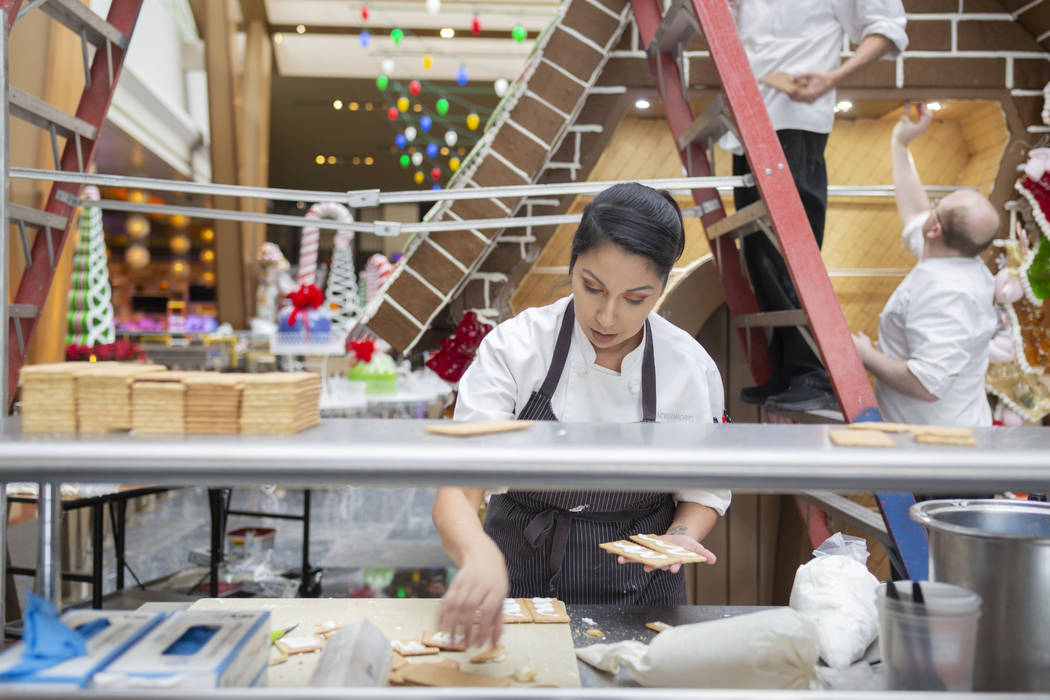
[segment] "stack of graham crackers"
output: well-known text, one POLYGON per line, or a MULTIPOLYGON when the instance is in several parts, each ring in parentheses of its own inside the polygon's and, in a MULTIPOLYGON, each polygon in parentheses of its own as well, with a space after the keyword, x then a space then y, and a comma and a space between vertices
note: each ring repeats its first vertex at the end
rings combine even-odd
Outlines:
POLYGON ((281 433, 286 434, 295 433, 320 423, 319 401, 321 389, 320 375, 306 372, 275 372, 255 375, 246 375, 241 411, 240 432, 248 434, 281 433))
POLYGON ((234 434, 239 433, 239 419, 242 397, 242 389, 247 378, 252 375, 199 372, 182 379, 186 388, 184 408, 185 414, 185 433, 234 434))
POLYGON ((76 363, 63 363, 28 365, 23 367, 21 373, 21 405, 23 430, 29 432, 77 432, 76 411, 76 399, 74 373, 77 368, 76 363))
POLYGON ((82 432, 105 432, 129 430, 131 426, 131 387, 135 379, 142 375, 166 371, 165 366, 135 363, 105 362, 105 363, 84 363, 74 372, 78 428, 82 432))
POLYGON ((185 380, 204 373, 175 371, 154 373, 138 376, 132 387, 132 406, 131 429, 137 433, 172 434, 182 434, 186 432, 186 420, 185 401, 187 389, 185 380))

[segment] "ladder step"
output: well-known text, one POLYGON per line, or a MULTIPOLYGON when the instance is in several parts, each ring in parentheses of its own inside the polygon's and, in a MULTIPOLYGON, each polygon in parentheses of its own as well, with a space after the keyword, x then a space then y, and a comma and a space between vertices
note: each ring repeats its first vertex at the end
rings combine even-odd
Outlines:
POLYGON ((49 130, 53 124, 58 134, 68 139, 78 135, 94 141, 98 133, 98 129, 85 121, 66 113, 42 100, 19 89, 11 86, 9 90, 10 103, 10 114, 35 125, 45 130, 49 130))
POLYGON ((808 325, 809 320, 803 309, 789 310, 740 315, 733 319, 735 327, 744 328, 764 327, 768 328, 779 327, 804 326, 808 325))
POLYGON ((13 303, 8 306, 9 317, 14 318, 35 318, 38 314, 38 306, 31 304, 23 304, 13 303))
POLYGON ((670 52, 675 50, 678 45, 686 43, 693 35, 699 33, 698 21, 690 3, 684 0, 675 0, 665 13, 647 50, 650 56, 658 52, 670 52))
POLYGON ((10 221, 15 222, 20 221, 29 226, 41 228, 47 227, 57 230, 65 230, 68 219, 59 215, 34 209, 13 203, 8 203, 8 217, 10 221))
POLYGON ((697 142, 706 150, 710 143, 716 141, 724 134, 733 129, 733 123, 726 109, 726 102, 724 94, 719 93, 711 103, 677 139, 677 143, 679 151, 685 150, 691 143, 697 142))
POLYGON ((77 0, 46 0, 39 9, 79 35, 83 32, 89 42, 103 49, 108 41, 123 49, 127 38, 118 30, 98 15, 89 9, 87 5, 77 0))
POLYGON ((754 232, 761 228, 760 221, 768 226, 768 211, 764 202, 760 200, 708 226, 705 232, 710 240, 714 240, 724 235, 735 232, 739 232, 743 234, 754 232))

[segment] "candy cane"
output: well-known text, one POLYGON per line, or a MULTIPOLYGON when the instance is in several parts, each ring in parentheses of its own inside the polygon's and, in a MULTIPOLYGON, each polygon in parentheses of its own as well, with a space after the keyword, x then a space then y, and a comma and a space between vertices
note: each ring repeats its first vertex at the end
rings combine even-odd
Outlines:
MULTIPOLYGON (((320 227, 309 226, 302 229, 301 237, 300 258, 296 280, 297 285, 315 283, 320 234, 320 227)), ((304 218, 334 220, 340 222, 350 223, 354 221, 352 214, 345 206, 334 202, 319 202, 310 207, 304 218)), ((349 246, 353 239, 353 230, 339 229, 336 236, 336 246, 349 246)))
POLYGON ((378 254, 374 254, 369 259, 366 264, 364 275, 366 292, 366 300, 371 300, 375 294, 392 271, 393 267, 385 256, 378 254))

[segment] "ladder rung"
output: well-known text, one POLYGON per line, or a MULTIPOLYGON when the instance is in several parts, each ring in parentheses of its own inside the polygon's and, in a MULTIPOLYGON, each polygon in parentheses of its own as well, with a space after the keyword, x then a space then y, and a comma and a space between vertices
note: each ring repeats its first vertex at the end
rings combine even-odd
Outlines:
POLYGON ((687 42, 692 35, 700 32, 696 16, 690 4, 683 0, 675 0, 664 15, 648 48, 650 55, 654 52, 669 52, 675 50, 678 45, 687 42))
POLYGON ((66 228, 67 218, 54 214, 11 203, 8 203, 8 218, 12 221, 21 221, 30 226, 42 228, 47 227, 57 230, 63 230, 66 228))
POLYGON ((715 141, 732 128, 732 122, 726 111, 726 104, 724 94, 719 93, 711 103, 692 123, 680 136, 677 141, 679 152, 688 147, 691 143, 698 142, 706 149, 709 142, 715 141))
POLYGON ((79 35, 83 29, 88 40, 97 47, 104 48, 105 42, 110 42, 120 47, 125 45, 125 36, 111 24, 89 9, 87 5, 77 0, 46 0, 40 9, 47 14, 79 35))
POLYGON ((10 99, 10 114, 48 131, 53 124, 59 134, 68 139, 77 134, 91 140, 96 140, 98 129, 87 122, 66 113, 42 100, 12 86, 9 91, 10 99))
POLYGON ((37 316, 38 308, 35 304, 25 304, 11 303, 8 308, 9 317, 14 318, 33 318, 37 316))
POLYGON ((745 328, 764 327, 768 328, 779 327, 804 326, 808 325, 808 317, 802 309, 790 310, 767 312, 741 315, 734 318, 734 325, 739 328, 745 328))
POLYGON ((714 240, 723 235, 738 231, 745 233, 749 233, 759 228, 759 220, 768 218, 768 211, 764 202, 760 200, 708 226, 706 232, 709 240, 714 240))

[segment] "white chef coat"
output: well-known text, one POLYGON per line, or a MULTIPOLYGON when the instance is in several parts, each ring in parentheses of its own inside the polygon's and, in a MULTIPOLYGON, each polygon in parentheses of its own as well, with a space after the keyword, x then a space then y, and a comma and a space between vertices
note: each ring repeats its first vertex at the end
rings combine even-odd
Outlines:
MULTIPOLYGON (((542 384, 553 357, 556 338, 570 296, 547 306, 528 309, 497 326, 482 342, 472 364, 460 380, 454 418, 460 420, 513 419, 542 384)), ((644 341, 623 359, 620 373, 597 365, 595 350, 577 321, 573 326, 573 335, 565 368, 550 405, 562 422, 632 423, 642 421, 641 390, 641 370, 644 341)), ((695 422, 706 425, 723 416, 724 398, 721 377, 712 359, 695 339, 654 312, 648 316, 652 330, 656 374, 657 422, 695 422)), ((731 491, 690 489, 676 493, 676 499, 701 503, 723 514, 731 501, 731 491)))
MULTIPOLYGON (((885 58, 895 59, 907 46, 906 21, 902 0, 739 0, 734 14, 744 48, 756 79, 780 71, 793 75, 811 72, 827 72, 839 67, 845 36, 857 45, 869 35, 880 34, 894 42, 885 58)), ((775 130, 796 129, 827 134, 833 127, 836 91, 832 90, 811 103, 794 101, 784 92, 760 83, 759 89, 775 130)), ((719 145, 737 154, 743 153, 733 133, 724 136, 719 145)))
POLYGON ((943 425, 990 426, 993 418, 983 385, 989 359, 990 342, 998 327, 994 305, 994 278, 979 257, 922 257, 922 227, 930 213, 925 212, 912 218, 902 230, 902 244, 920 260, 890 297, 880 316, 879 341, 882 351, 894 358, 906 360, 909 370, 938 401, 928 402, 906 396, 876 379, 877 399, 885 420, 896 422, 943 425))

